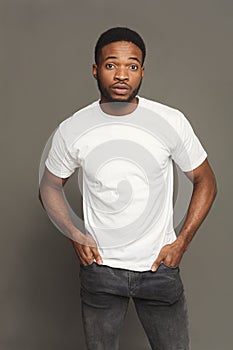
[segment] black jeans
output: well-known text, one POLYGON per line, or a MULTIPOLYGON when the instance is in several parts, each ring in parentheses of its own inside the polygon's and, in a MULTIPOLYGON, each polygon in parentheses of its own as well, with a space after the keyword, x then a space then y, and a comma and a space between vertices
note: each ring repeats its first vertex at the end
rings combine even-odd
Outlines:
POLYGON ((132 297, 139 318, 150 343, 152 350, 189 350, 188 317, 187 306, 185 298, 183 284, 180 275, 180 267, 171 268, 165 265, 161 264, 156 272, 148 271, 142 272, 110 267, 106 265, 99 265, 94 262, 88 266, 80 265, 80 290, 82 317, 85 337, 88 350, 118 350, 120 333, 127 310, 130 297, 132 297))

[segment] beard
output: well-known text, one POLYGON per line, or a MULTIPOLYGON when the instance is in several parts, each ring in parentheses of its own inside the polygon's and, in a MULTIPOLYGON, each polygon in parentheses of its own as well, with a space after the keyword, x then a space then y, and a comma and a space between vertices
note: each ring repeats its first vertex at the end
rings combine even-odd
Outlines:
POLYGON ((142 77, 137 87, 134 89, 126 100, 122 100, 122 98, 115 98, 111 96, 111 95, 106 88, 104 88, 102 84, 100 79, 99 78, 98 73, 97 76, 97 82, 98 88, 102 96, 104 96, 107 101, 110 102, 115 102, 130 103, 136 96, 137 95, 142 83, 142 77))

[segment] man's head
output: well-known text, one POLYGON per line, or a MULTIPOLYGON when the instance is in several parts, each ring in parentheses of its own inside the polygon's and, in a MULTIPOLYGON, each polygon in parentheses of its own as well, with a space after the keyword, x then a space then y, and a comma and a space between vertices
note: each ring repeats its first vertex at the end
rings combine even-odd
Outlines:
POLYGON ((132 30, 124 27, 115 27, 117 28, 112 28, 101 34, 95 46, 95 63, 93 66, 93 74, 97 81, 101 96, 101 102, 132 102, 136 103, 136 96, 139 90, 144 74, 144 68, 143 64, 145 59, 146 49, 143 41, 139 34, 132 30))
POLYGON ((95 49, 95 62, 98 66, 100 55, 101 57, 101 51, 103 47, 109 44, 114 42, 123 41, 130 42, 134 44, 141 50, 142 54, 142 66, 143 64, 145 59, 146 51, 145 45, 143 40, 140 35, 136 32, 128 28, 124 27, 115 27, 108 30, 101 34, 96 44, 95 49))

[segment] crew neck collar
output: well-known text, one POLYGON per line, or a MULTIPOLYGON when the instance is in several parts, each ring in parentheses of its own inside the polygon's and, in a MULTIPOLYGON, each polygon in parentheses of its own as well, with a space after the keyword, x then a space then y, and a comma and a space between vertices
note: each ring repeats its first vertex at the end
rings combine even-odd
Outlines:
POLYGON ((132 112, 128 114, 122 115, 112 115, 104 112, 101 107, 100 102, 100 98, 97 102, 97 106, 98 110, 101 115, 102 116, 108 119, 121 120, 129 119, 135 116, 141 104, 141 100, 140 96, 136 95, 136 96, 138 99, 138 101, 136 109, 132 112))

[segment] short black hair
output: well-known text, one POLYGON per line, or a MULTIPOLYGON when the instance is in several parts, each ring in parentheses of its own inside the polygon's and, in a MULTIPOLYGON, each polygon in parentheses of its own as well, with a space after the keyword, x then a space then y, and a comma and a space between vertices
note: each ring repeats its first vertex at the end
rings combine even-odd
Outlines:
POLYGON ((95 47, 95 63, 98 64, 98 60, 101 53, 102 48, 107 45, 113 42, 122 41, 126 41, 131 42, 137 46, 142 52, 142 65, 143 65, 146 53, 145 43, 139 34, 133 30, 130 29, 126 27, 115 27, 109 29, 100 35, 95 47))

